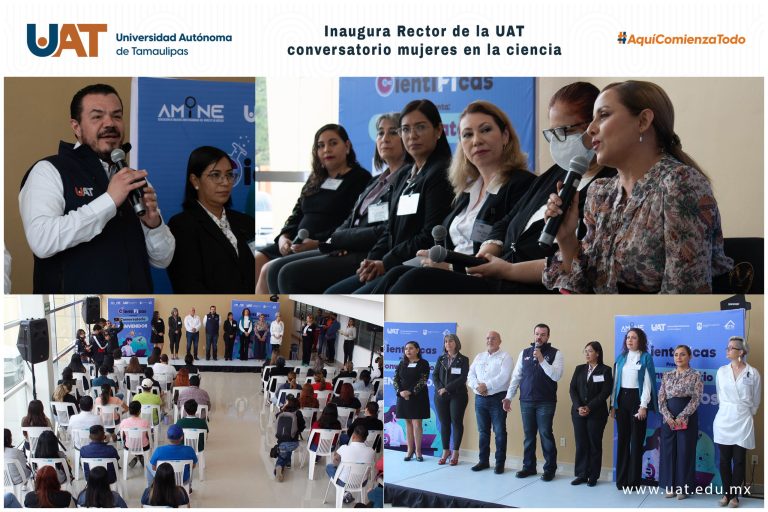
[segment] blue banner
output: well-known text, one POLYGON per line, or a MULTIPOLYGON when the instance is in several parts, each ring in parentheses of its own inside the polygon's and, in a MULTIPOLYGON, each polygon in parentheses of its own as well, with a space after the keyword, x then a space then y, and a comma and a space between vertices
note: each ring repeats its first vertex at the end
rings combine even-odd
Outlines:
MULTIPOLYGON (((648 337, 648 351, 653 357, 656 372, 656 388, 660 388, 662 373, 675 370, 673 354, 676 346, 682 344, 688 345, 692 351, 691 367, 701 373, 704 383, 704 390, 698 410, 699 434, 697 445, 696 474, 696 485, 704 487, 708 485, 720 486, 721 482, 718 467, 719 462, 713 439, 712 425, 718 408, 715 379, 718 368, 729 363, 724 350, 730 336, 744 336, 744 309, 721 311, 681 314, 630 316, 615 316, 615 346, 617 356, 623 349, 624 337, 631 327, 641 328, 648 337)), ((659 469, 661 414, 649 413, 643 459, 643 481, 648 484, 657 484, 659 479, 659 469)), ((614 428, 614 469, 615 465, 617 433, 614 428)))
POLYGON ((430 378, 428 382, 428 388, 430 407, 430 418, 423 421, 422 453, 430 455, 442 449, 439 422, 434 407, 434 387, 431 376, 438 358, 444 351, 443 344, 444 336, 451 333, 456 333, 457 324, 453 322, 437 323, 420 323, 384 322, 384 383, 385 388, 384 399, 384 444, 386 448, 406 451, 405 421, 397 418, 396 413, 397 398, 392 382, 396 368, 403 358, 403 348, 408 341, 416 341, 421 349, 421 355, 430 365, 430 378))
MULTIPOLYGON (((252 162, 255 154, 255 87, 254 83, 146 78, 138 78, 132 93, 133 112, 139 117, 132 125, 133 132, 131 138, 133 149, 130 156, 131 165, 148 171, 150 182, 157 191, 159 203, 166 222, 174 215, 180 212, 185 190, 187 161, 192 150, 203 145, 215 146, 226 152, 237 165, 240 176, 232 191, 232 208, 254 216, 246 207, 254 204, 255 187, 251 179, 252 165, 246 166, 246 158, 252 162)), ((155 293, 171 293, 170 283, 165 270, 151 269, 155 293)))
MULTIPOLYGON (((266 321, 268 325, 275 319, 276 315, 279 311, 280 305, 278 302, 263 302, 241 299, 232 299, 231 304, 231 311, 235 320, 239 324, 244 309, 249 308, 251 320, 255 324, 260 314, 266 315, 266 321)), ((240 344, 239 331, 234 344, 233 352, 234 357, 239 357, 240 344)), ((249 351, 249 358, 254 357, 255 344, 251 344, 249 351)), ((267 336, 267 344, 271 340, 267 336)), ((223 321, 227 318, 224 316, 222 320, 223 321)))
POLYGON ((339 92, 339 122, 348 131, 360 163, 375 175, 383 171, 373 167, 376 132, 375 122, 379 115, 394 111, 399 112, 411 100, 426 98, 433 102, 439 109, 449 143, 454 148, 458 141, 459 115, 471 101, 484 100, 494 103, 508 115, 520 140, 522 150, 528 154, 528 169, 535 170, 535 79, 531 77, 515 78, 477 77, 356 77, 340 79, 339 92))
POLYGON ((151 322, 154 310, 154 298, 108 298, 108 319, 115 324, 115 317, 123 320, 123 330, 118 333, 118 342, 121 347, 127 339, 135 354, 140 357, 148 356, 151 351, 151 322))

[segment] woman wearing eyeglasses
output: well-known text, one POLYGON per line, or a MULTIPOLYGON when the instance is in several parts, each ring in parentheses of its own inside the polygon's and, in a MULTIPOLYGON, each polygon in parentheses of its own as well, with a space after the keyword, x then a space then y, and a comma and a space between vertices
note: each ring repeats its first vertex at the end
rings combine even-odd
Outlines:
POLYGON ((745 483, 746 451, 755 448, 755 434, 754 417, 758 410, 761 398, 761 377, 758 371, 746 362, 746 357, 749 351, 747 344, 743 338, 735 336, 728 340, 726 355, 731 363, 719 368, 716 377, 716 388, 719 406, 713 425, 713 438, 720 455, 720 472, 724 494, 719 502, 720 506, 727 506, 734 508, 739 506, 739 493, 734 491, 745 483))
MULTIPOLYGON (((617 177, 597 183, 588 194, 584 217, 587 233, 581 241, 575 235, 578 219, 577 211, 571 207, 563 220, 557 235, 559 251, 549 263, 543 281, 548 288, 583 293, 711 293, 713 277, 722 275, 732 269, 733 261, 724 254, 720 214, 708 179, 693 159, 683 151, 680 139, 674 131, 674 108, 663 88, 650 82, 628 81, 607 85, 596 100, 593 120, 587 131, 599 164, 617 167, 617 177)), ((560 199, 553 193, 548 201, 547 218, 562 215, 560 199)))
POLYGON ((171 218, 168 224, 176 240, 176 249, 168 271, 174 293, 253 293, 255 288, 254 257, 248 242, 254 238, 255 222, 253 217, 231 209, 231 192, 238 175, 235 164, 223 150, 209 146, 202 146, 192 151, 189 157, 183 211, 171 218))
MULTIPOLYGON (((556 190, 556 182, 564 180, 570 160, 576 156, 584 156, 591 163, 579 186, 584 191, 597 178, 613 176, 616 171, 599 165, 594 161, 592 152, 585 144, 585 130, 592 118, 592 108, 599 91, 594 85, 584 82, 577 82, 562 87, 551 98, 549 104, 549 129, 544 130, 544 137, 550 145, 550 151, 556 164, 534 180, 526 192, 503 218, 495 223, 479 249, 477 256, 487 259, 487 263, 466 269, 466 273, 450 272, 434 268, 414 269, 401 276, 394 285, 388 289, 388 293, 541 293, 546 291, 542 284, 542 273, 546 265, 546 258, 555 251, 539 247, 538 240, 544 225, 544 213, 549 195, 556 190)), ((583 230, 580 226, 579 236, 583 236, 583 230)))

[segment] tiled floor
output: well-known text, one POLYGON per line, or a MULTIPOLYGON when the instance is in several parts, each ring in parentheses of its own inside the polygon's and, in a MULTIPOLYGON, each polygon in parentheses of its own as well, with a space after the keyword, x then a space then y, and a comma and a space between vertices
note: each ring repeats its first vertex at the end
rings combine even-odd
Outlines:
MULTIPOLYGON (((203 374, 201 387, 209 393, 213 402, 213 407, 210 436, 206 446, 206 460, 205 481, 199 483, 196 469, 193 485, 192 508, 273 507, 308 508, 333 507, 335 494, 332 488, 329 493, 327 505, 322 502, 329 480, 324 471, 324 462, 315 467, 315 480, 308 480, 308 467, 289 469, 282 484, 275 481, 272 473, 274 459, 269 458, 268 453, 274 438, 265 439, 264 434, 267 415, 261 415, 263 401, 260 391, 260 379, 257 373, 221 373, 209 372, 203 374)), ((146 486, 146 479, 139 464, 129 472, 128 480, 120 480, 123 495, 129 507, 139 507, 141 495, 146 486)), ((75 482, 76 492, 84 488, 84 481, 75 482)), ((167 427, 164 425, 160 436, 164 438, 167 427)), ((344 507, 354 507, 350 504, 344 507)))

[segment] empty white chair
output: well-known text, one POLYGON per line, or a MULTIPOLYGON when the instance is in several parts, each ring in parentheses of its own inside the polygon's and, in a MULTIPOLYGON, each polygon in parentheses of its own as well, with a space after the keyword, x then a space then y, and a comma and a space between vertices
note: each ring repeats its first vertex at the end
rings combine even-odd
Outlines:
MULTIPOLYGON (((85 474, 85 467, 87 464, 89 472, 95 467, 103 467, 109 471, 109 467, 111 464, 117 477, 119 468, 117 459, 113 458, 86 458, 80 457, 80 464, 84 474, 85 474)), ((114 491, 119 493, 122 497, 123 494, 119 478, 117 478, 114 484, 110 484, 110 488, 114 491)))
POLYGON ((312 429, 307 440, 307 449, 309 456, 309 479, 314 481, 314 473, 317 457, 328 457, 332 455, 336 448, 341 431, 336 429, 312 429), (311 444, 317 434, 317 445, 313 451, 311 444))
POLYGON ((155 447, 160 445, 161 415, 161 410, 160 405, 154 404, 146 404, 142 405, 140 417, 147 420, 149 423, 155 439, 154 443, 155 447))
POLYGON ((189 494, 191 491, 193 460, 159 460, 155 463, 158 466, 163 463, 168 463, 173 467, 176 480, 176 485, 184 487, 189 494), (183 476, 187 465, 189 468, 189 480, 184 483, 183 476))
POLYGON ((66 458, 30 458, 29 460, 33 475, 36 474, 40 467, 47 466, 51 466, 57 470, 62 469, 66 476, 65 481, 62 485, 68 487, 70 492, 74 495, 74 488, 72 484, 72 476, 66 458))
POLYGON ((337 468, 333 478, 330 480, 322 503, 326 503, 328 492, 332 484, 335 488, 336 496, 335 504, 336 508, 342 508, 343 504, 343 500, 345 492, 359 492, 361 497, 359 502, 364 504, 367 502, 366 495, 366 491, 369 484, 371 471, 371 465, 364 463, 341 462, 337 468))
POLYGON ((184 440, 185 445, 190 446, 194 449, 198 457, 199 477, 200 482, 204 480, 205 460, 205 450, 199 450, 199 444, 201 435, 204 441, 207 435, 207 431, 203 429, 183 428, 184 440))
POLYGON ((145 465, 148 464, 153 450, 153 439, 150 428, 132 427, 121 428, 121 434, 124 448, 123 463, 123 479, 126 481, 129 467, 129 462, 136 456, 143 456, 145 465))
POLYGON ((74 474, 75 479, 80 479, 80 448, 85 445, 89 444, 90 440, 90 433, 89 429, 85 428, 83 429, 70 429, 70 433, 72 440, 72 448, 74 469, 75 475, 74 474))
POLYGON ((343 429, 344 430, 348 429, 352 422, 353 422, 356 415, 356 411, 354 408, 342 407, 338 407, 338 417, 343 429))
POLYGON ((29 451, 31 455, 35 452, 38 440, 43 431, 53 431, 53 429, 49 427, 21 427, 22 432, 28 442, 29 446, 29 451))
POLYGON ((315 395, 318 400, 319 404, 319 408, 322 410, 327 404, 333 391, 327 390, 319 390, 314 392, 315 395))
POLYGON ((25 489, 30 479, 30 477, 26 475, 22 463, 16 459, 5 459, 4 482, 4 487, 13 487, 13 493, 22 504, 24 500, 21 491, 25 489), (11 478, 12 474, 17 475, 17 480, 20 479, 19 483, 14 483, 13 479, 11 478), (13 467, 13 471, 9 470, 13 467))

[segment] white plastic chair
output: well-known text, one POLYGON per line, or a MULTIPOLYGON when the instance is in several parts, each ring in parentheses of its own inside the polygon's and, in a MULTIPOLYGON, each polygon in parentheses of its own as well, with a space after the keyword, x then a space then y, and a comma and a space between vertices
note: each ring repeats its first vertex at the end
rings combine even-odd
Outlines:
POLYGON ((62 468, 66 476, 65 481, 62 485, 69 488, 70 493, 74 494, 74 487, 72 483, 72 475, 66 458, 30 458, 29 460, 33 475, 35 475, 40 468, 46 466, 51 466, 58 471, 59 467, 62 468))
POLYGON ((49 427, 21 427, 22 433, 28 442, 29 446, 29 453, 32 454, 35 452, 38 440, 42 432, 49 431, 53 431, 53 429, 49 427))
POLYGON ((323 409, 329 401, 333 391, 327 390, 319 390, 314 392, 315 396, 318 400, 319 404, 319 409, 323 409))
POLYGON ((372 385, 372 393, 371 395, 375 397, 377 394, 379 389, 383 382, 383 378, 376 378, 371 381, 372 385))
MULTIPOLYGON (((119 474, 119 468, 117 459, 113 458, 86 458, 80 457, 80 464, 84 475, 85 473, 85 465, 87 464, 90 472, 95 467, 103 467, 108 470, 109 464, 113 465, 116 476, 119 474)), ((110 484, 110 488, 114 491, 119 493, 122 497, 123 494, 119 478, 117 478, 114 484, 110 484)))
POLYGON ((129 467, 128 464, 134 457, 139 455, 143 456, 145 464, 148 464, 153 450, 153 440, 151 428, 130 427, 128 428, 121 428, 121 434, 123 441, 124 448, 123 455, 123 479, 127 481, 127 476, 129 467), (144 447, 144 440, 146 436, 149 446, 145 451, 144 447))
POLYGON ((89 379, 89 382, 92 378, 96 377, 97 370, 95 364, 91 363, 83 363, 84 368, 87 370, 87 375, 89 379))
POLYGON ((326 371, 325 379, 328 381, 332 380, 339 372, 338 368, 334 366, 325 366, 324 368, 326 371))
POLYGON ((24 500, 21 491, 25 490, 30 479, 30 477, 26 475, 22 463, 16 459, 5 459, 4 482, 5 487, 13 488, 13 493, 22 504, 24 500), (11 478, 10 467, 15 468, 15 472, 19 475, 22 481, 18 483, 14 483, 11 478))
POLYGON ((90 442, 90 432, 88 428, 84 428, 82 429, 70 429, 70 433, 72 440, 72 447, 74 470, 75 474, 74 475, 75 479, 80 480, 80 448, 90 442))
POLYGON ((378 419, 383 422, 384 416, 384 400, 380 400, 377 402, 379 406, 378 419))
POLYGON ((353 422, 356 415, 356 411, 354 408, 344 407, 338 407, 338 417, 343 429, 344 430, 348 429, 352 422, 353 422))
POLYGON ((195 451, 198 457, 199 477, 200 482, 204 480, 205 460, 205 449, 199 451, 199 443, 201 435, 205 441, 208 432, 204 429, 183 428, 184 440, 185 445, 192 447, 195 451))
POLYGON ((56 436, 66 443, 69 436, 67 431, 70 416, 77 412, 75 405, 69 402, 59 402, 51 401, 51 408, 52 416, 54 420, 56 436))
POLYGON ((146 404, 142 405, 140 417, 148 421, 155 438, 154 445, 159 447, 160 443, 161 417, 161 409, 160 405, 154 404, 146 404), (154 420, 156 416, 157 420, 154 420))
POLYGON ((193 461, 191 460, 159 460, 155 463, 158 466, 163 463, 169 463, 173 468, 176 480, 176 485, 184 487, 188 494, 191 492, 193 461), (186 484, 183 480, 184 471, 186 466, 189 466, 189 473, 190 477, 186 484))
POLYGON ((210 415, 209 406, 204 404, 198 404, 198 408, 196 414, 194 415, 198 418, 203 419, 210 421, 210 415))
POLYGON ((265 405, 267 405, 273 401, 275 397, 275 393, 280 386, 288 381, 288 376, 274 376, 270 378, 266 389, 264 401, 265 405))
POLYGON ((372 395, 370 391, 362 390, 354 390, 354 396, 359 400, 361 404, 361 408, 364 408, 369 401, 372 395))
POLYGON ((375 450, 377 454, 382 454, 382 448, 383 430, 369 430, 368 435, 365 441, 365 445, 375 450))
POLYGON ((361 497, 359 502, 365 504, 367 501, 366 493, 371 477, 371 465, 364 463, 341 462, 337 468, 333 478, 330 480, 322 503, 326 503, 328 492, 332 484, 334 486, 336 495, 335 508, 343 508, 343 500, 345 492, 359 492, 361 497))
POLYGON ((340 393, 341 386, 345 383, 353 384, 357 380, 353 377, 340 377, 336 382, 336 383, 333 390, 333 394, 337 397, 340 393))
POLYGON ((285 403, 289 395, 298 398, 302 389, 281 389, 277 395, 276 404, 278 407, 285 403))
POLYGON ((316 420, 320 413, 320 409, 316 408, 311 408, 308 407, 299 409, 304 417, 306 427, 311 428, 311 426, 316 420))
POLYGON ((124 378, 124 382, 126 391, 126 399, 127 403, 130 403, 131 399, 137 392, 136 390, 140 387, 141 379, 143 381, 144 375, 140 373, 126 373, 124 378))
POLYGON ((334 429, 312 429, 307 440, 307 448, 309 463, 309 479, 314 481, 314 473, 317 457, 328 457, 332 455, 336 448, 342 430, 334 429), (311 443, 316 433, 319 437, 315 451, 311 449, 311 443))
POLYGON ((114 415, 121 416, 120 406, 116 405, 104 405, 99 402, 95 406, 95 413, 101 417, 105 430, 111 429, 115 429, 118 423, 114 415))
POLYGON ((310 384, 310 385, 314 383, 314 377, 312 376, 307 376, 305 377, 304 378, 304 382, 301 384, 310 384))
POLYGON ((264 393, 267 387, 269 380, 267 377, 271 370, 277 366, 275 365, 266 365, 262 367, 262 371, 260 374, 262 393, 264 393))
POLYGON ((75 385, 78 398, 84 396, 88 395, 88 389, 86 389, 86 384, 87 382, 90 388, 90 379, 85 373, 77 372, 73 372, 73 378, 75 381, 75 385))

